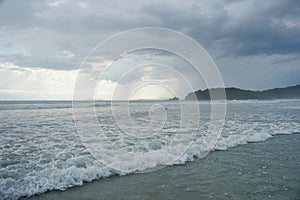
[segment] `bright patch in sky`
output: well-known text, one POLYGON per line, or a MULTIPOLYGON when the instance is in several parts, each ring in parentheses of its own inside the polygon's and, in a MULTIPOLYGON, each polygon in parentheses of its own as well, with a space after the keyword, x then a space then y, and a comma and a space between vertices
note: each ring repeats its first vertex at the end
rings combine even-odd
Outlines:
POLYGON ((41 68, 20 67, 12 63, 7 62, 5 63, 0 63, 0 98, 3 99, 71 99, 73 94, 74 85, 78 71, 79 70, 61 70, 41 68))
POLYGON ((146 99, 150 100, 159 99, 167 99, 171 98, 175 96, 172 92, 170 88, 167 88, 157 84, 148 84, 150 85, 145 85, 136 89, 131 95, 130 100, 141 100, 146 99))

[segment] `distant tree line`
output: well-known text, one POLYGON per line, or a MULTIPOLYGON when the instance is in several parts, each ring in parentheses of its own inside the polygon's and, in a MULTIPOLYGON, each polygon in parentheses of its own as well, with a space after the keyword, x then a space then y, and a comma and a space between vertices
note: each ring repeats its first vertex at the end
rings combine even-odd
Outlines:
MULTIPOLYGON (((292 86, 284 88, 276 88, 267 90, 259 91, 245 90, 237 88, 232 87, 228 88, 225 88, 226 98, 228 100, 249 100, 254 99, 261 100, 282 99, 293 99, 300 98, 300 85, 295 85, 297 86, 292 86)), ((189 93, 185 98, 185 100, 209 100, 211 99, 211 95, 209 94, 213 94, 214 99, 223 99, 225 95, 217 95, 223 93, 221 92, 225 90, 221 88, 211 88, 213 89, 200 90, 193 92, 189 93)))

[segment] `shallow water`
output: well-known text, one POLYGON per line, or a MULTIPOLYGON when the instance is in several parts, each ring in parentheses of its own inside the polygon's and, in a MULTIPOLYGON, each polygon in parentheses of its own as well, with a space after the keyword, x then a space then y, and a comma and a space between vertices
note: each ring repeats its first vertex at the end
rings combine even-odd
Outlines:
POLYGON ((226 199, 230 200, 234 199, 238 200, 243 199, 268 200, 272 199, 289 200, 300 200, 300 156, 298 152, 300 151, 300 134, 292 134, 290 135, 278 135, 264 142, 252 143, 228 149, 227 151, 216 151, 211 153, 203 159, 199 159, 184 165, 179 165, 165 168, 154 172, 139 174, 133 174, 120 177, 116 176, 89 183, 85 183, 83 186, 70 188, 65 191, 53 191, 32 197, 32 200, 44 200, 57 199, 66 200, 71 199, 76 200, 87 199, 91 200, 106 199, 193 199, 208 199, 221 200, 226 199))
MULTIPOLYGON (((72 108, 71 102, 0 102, 0 198, 5 199, 16 199, 22 196, 28 196, 54 189, 65 189, 76 185, 80 185, 84 182, 114 175, 118 172, 103 165, 92 156, 82 144, 75 130, 72 108)), ((226 122, 221 136, 214 149, 221 150, 251 142, 263 141, 277 134, 291 134, 300 132, 300 100, 282 100, 280 101, 229 101, 227 107, 226 122)), ((132 143, 132 137, 124 137, 112 118, 110 106, 107 102, 97 102, 95 110, 98 120, 102 127, 102 131, 109 134, 111 141, 115 141, 114 146, 122 148, 137 155, 127 168, 129 173, 138 170, 143 170, 167 163, 165 158, 173 156, 171 151, 160 153, 174 133, 180 133, 189 134, 195 130, 195 142, 187 150, 185 155, 178 159, 178 164, 194 160, 202 147, 197 142, 208 127, 210 108, 210 104, 206 102, 200 102, 200 129, 195 129, 189 125, 179 127, 180 117, 180 108, 177 102, 159 102, 165 109, 168 117, 162 128, 157 129, 160 133, 156 142, 151 139, 147 140, 144 136, 141 140, 132 143), (139 156, 149 152, 154 154, 147 158, 139 156)), ((154 102, 139 102, 131 104, 130 114, 139 128, 128 126, 124 128, 134 136, 141 133, 145 136, 151 135, 154 130, 152 125, 160 122, 163 115, 160 109, 153 109, 149 116, 148 110, 154 102), (147 125, 150 121, 151 126, 147 125)), ((109 159, 114 166, 123 165, 126 157, 121 157, 118 150, 109 159)), ((92 105, 84 102, 80 108, 83 112, 92 105)), ((116 105, 116 110, 121 109, 125 105, 121 102, 116 105)), ((193 117, 188 122, 193 123, 197 120, 193 117)), ((114 153, 114 148, 109 150, 114 153)), ((242 170, 247 166, 241 166, 242 170)))

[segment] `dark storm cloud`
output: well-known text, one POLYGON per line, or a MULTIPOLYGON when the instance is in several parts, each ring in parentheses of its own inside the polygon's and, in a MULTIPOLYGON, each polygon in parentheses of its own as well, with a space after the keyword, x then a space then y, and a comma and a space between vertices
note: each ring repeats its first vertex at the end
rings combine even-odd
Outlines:
POLYGON ((214 47, 220 54, 238 56, 243 56, 259 54, 283 54, 300 51, 300 1, 292 0, 260 1, 221 1, 193 2, 187 6, 174 4, 166 5, 156 4, 143 7, 143 12, 161 18, 163 26, 185 32, 210 49, 214 47))
POLYGON ((62 0, 49 0, 45 1, 33 0, 27 1, 5 0, 0 2, 0 62, 12 62, 21 66, 40 67, 62 69, 74 69, 79 67, 81 62, 95 45, 112 35, 128 29, 149 26, 155 26, 169 28, 182 32, 190 36, 204 46, 221 67, 225 69, 222 65, 233 65, 226 68, 235 69, 249 67, 256 71, 255 64, 245 64, 243 59, 237 59, 240 57, 261 59, 261 63, 280 67, 290 63, 294 66, 299 65, 300 41, 300 0, 274 0, 270 1, 252 0, 246 1, 212 0, 195 1, 191 0, 181 1, 170 0, 165 2, 156 0, 146 1, 131 0, 127 1, 110 1, 82 0, 78 1, 62 0), (281 60, 265 61, 263 56, 286 55, 281 60))

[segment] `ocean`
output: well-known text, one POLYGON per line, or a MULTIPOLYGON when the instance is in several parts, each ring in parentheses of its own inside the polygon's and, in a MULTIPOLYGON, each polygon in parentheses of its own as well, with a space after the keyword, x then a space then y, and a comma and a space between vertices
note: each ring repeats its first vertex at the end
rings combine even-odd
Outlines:
MULTIPOLYGON (((208 173, 209 169, 227 170, 234 163, 242 158, 247 160, 247 156, 241 156, 260 148, 254 145, 274 141, 268 148, 269 155, 266 161, 259 158, 260 154, 255 154, 258 159, 251 158, 251 166, 259 166, 257 170, 253 168, 249 169, 249 165, 239 163, 235 173, 242 173, 247 170, 253 173, 262 173, 262 167, 276 163, 277 159, 276 155, 281 155, 283 147, 297 147, 299 138, 294 136, 292 140, 286 139, 281 139, 282 135, 299 135, 300 131, 300 100, 283 100, 261 101, 253 100, 249 101, 228 101, 225 122, 222 132, 211 152, 206 157, 202 158, 198 150, 203 148, 199 142, 208 128, 210 117, 210 110, 211 106, 209 102, 199 102, 200 119, 190 116, 184 124, 180 115, 181 109, 177 101, 143 102, 130 102, 130 115, 137 128, 126 123, 128 119, 112 115, 110 102, 96 102, 95 106, 88 102, 82 102, 78 108, 83 114, 92 107, 95 112, 84 116, 88 125, 90 115, 95 116, 101 126, 101 131, 110 136, 113 144, 108 147, 109 151, 105 156, 107 163, 97 160, 92 152, 82 143, 82 139, 75 126, 71 101, 0 101, 0 199, 17 199, 21 197, 27 197, 53 190, 73 190, 68 188, 80 185, 85 185, 94 180, 105 183, 110 179, 125 184, 123 180, 113 179, 119 175, 141 178, 152 173, 161 173, 156 178, 164 177, 163 172, 167 174, 181 166, 195 166, 191 169, 181 169, 188 170, 188 174, 179 174, 178 176, 186 176, 197 177, 197 165, 192 163, 203 163, 204 168, 197 183, 206 186, 200 191, 183 178, 184 189, 195 197, 213 197, 213 193, 208 193, 208 185, 219 182, 239 183, 235 187, 246 187, 247 177, 241 176, 245 181, 231 179, 231 176, 217 176, 211 177, 208 173), (161 151, 168 145, 179 145, 183 143, 188 144, 184 152, 179 158, 177 151, 161 151), (192 135, 192 144, 183 141, 169 142, 175 133, 185 138, 192 135), (219 162, 207 162, 211 158, 217 160, 228 158, 221 166, 219 162), (141 174, 135 176, 136 172, 153 171, 157 166, 158 171, 141 174), (191 126, 195 121, 200 123, 197 127, 191 126), (174 162, 169 162, 172 157, 178 157, 174 162), (230 152, 234 148, 236 159, 230 152), (162 169, 158 169, 165 165, 169 167, 162 169), (125 157, 134 154, 134 158, 125 157), (219 156, 218 152, 222 151, 223 155, 219 156), (122 154, 123 150, 127 153, 133 154, 122 154), (124 136, 124 130, 128 136, 124 136), (127 169, 121 171, 117 169, 127 169), (129 158, 130 162, 126 162, 129 158)), ((293 191, 299 190, 300 178, 297 168, 300 164, 298 153, 292 148, 292 152, 294 164, 285 170, 280 172, 280 176, 289 178, 276 179, 276 184, 280 185, 282 190, 289 194, 289 188, 293 191), (290 176, 290 172, 295 172, 294 177, 290 176)), ((117 112, 127 106, 127 102, 115 102, 113 107, 117 112)), ((272 199, 274 192, 270 187, 264 194, 266 198, 272 199)), ((226 187, 221 193, 235 199, 240 199, 227 191, 226 187)), ((99 148, 108 144, 100 138, 97 142, 99 148)), ((266 175, 258 180, 262 182, 269 181, 270 177, 266 175)), ((252 185, 249 194, 256 191, 256 185, 252 185)), ((289 160, 289 154, 285 152, 282 156, 289 160)), ((195 104, 195 102, 181 102, 186 105, 195 104)), ((176 189, 176 185, 161 184, 176 189)), ((145 195, 149 192, 149 188, 144 188, 145 195)), ((144 194, 141 188, 139 195, 144 194)), ((300 198, 295 194, 293 198, 300 198)), ((171 177, 176 178, 173 172, 171 177)), ((95 143, 95 138, 91 138, 95 143)))

